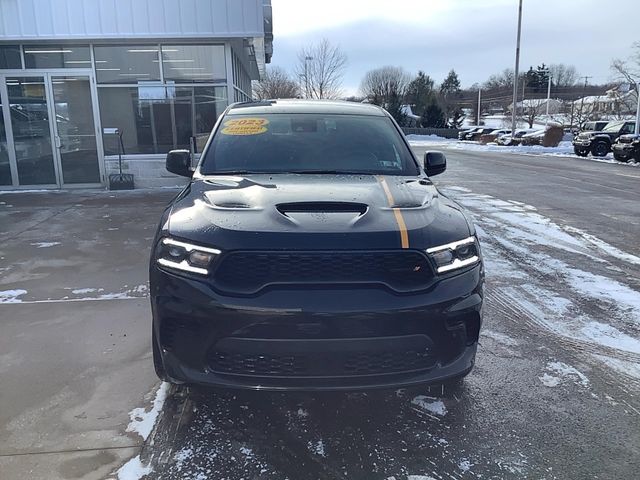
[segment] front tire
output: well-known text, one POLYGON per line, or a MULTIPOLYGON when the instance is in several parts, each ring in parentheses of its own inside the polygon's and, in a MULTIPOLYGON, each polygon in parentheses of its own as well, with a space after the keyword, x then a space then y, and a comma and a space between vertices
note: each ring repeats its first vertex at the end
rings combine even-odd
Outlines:
POLYGON ((614 152, 613 155, 615 160, 627 163, 630 159, 629 157, 625 156, 623 156, 614 152))
POLYGON ((582 157, 586 157, 588 154, 588 150, 585 150, 574 147, 574 153, 577 155, 582 157))
POLYGON ((606 156, 609 152, 610 148, 608 143, 603 141, 599 141, 595 142, 591 149, 591 152, 593 156, 598 157, 602 157, 606 156))

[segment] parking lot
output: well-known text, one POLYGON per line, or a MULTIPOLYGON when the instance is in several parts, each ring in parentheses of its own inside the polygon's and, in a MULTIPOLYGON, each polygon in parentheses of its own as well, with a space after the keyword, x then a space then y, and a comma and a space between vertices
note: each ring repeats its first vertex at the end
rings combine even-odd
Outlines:
POLYGON ((448 151, 449 169, 435 183, 470 211, 479 228, 487 267, 486 312, 476 367, 456 394, 428 388, 388 392, 319 395, 222 392, 159 387, 151 363, 147 268, 150 245, 161 211, 177 190, 6 193, 0 195, 0 377, 0 479, 140 478, 183 479, 450 479, 485 478, 588 479, 636 478, 640 463, 640 266, 639 169, 568 158, 448 151))

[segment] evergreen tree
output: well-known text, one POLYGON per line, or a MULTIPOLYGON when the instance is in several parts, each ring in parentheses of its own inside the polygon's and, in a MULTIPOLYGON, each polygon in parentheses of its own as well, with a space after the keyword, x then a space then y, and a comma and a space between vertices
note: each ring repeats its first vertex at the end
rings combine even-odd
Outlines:
POLYGON ((410 83, 407 90, 406 101, 411 106, 414 113, 418 115, 422 115, 429 104, 433 102, 435 95, 435 81, 423 72, 419 70, 417 77, 413 80, 410 83))
POLYGON ((403 110, 402 107, 403 104, 401 96, 396 92, 392 92, 389 97, 386 109, 391 116, 393 117, 400 126, 405 126, 406 122, 406 115, 403 110))
POLYGON ((422 126, 426 128, 445 128, 446 126, 445 114, 441 107, 440 107, 436 101, 432 101, 425 109, 422 115, 421 122, 422 126))
POLYGON ((457 128, 461 123, 462 112, 459 109, 458 102, 461 96, 461 84, 456 72, 452 69, 440 86, 440 90, 441 102, 444 108, 445 119, 453 128, 457 128))

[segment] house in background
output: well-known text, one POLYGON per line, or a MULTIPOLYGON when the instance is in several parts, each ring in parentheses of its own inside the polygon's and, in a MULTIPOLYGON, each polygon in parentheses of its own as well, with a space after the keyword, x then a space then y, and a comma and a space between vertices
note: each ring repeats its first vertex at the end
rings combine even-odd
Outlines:
POLYGON ((197 2, 169 0, 119 0, 115 2, 100 2, 93 0, 1 0, 0 8, 0 189, 93 187, 106 185, 107 175, 116 171, 119 148, 124 147, 126 172, 135 174, 136 185, 141 187, 175 184, 177 180, 164 170, 165 153, 175 148, 201 148, 219 115, 229 103, 251 99, 251 82, 260 78, 272 56, 271 0, 202 0, 197 2), (122 133, 122 143, 114 133, 116 129, 122 133))
POLYGON ((595 118, 615 116, 635 116, 637 105, 637 92, 628 83, 622 83, 606 91, 604 95, 598 95, 582 97, 573 102, 573 106, 575 110, 587 109, 590 117, 595 118))
MULTIPOLYGON (((517 112, 524 112, 525 115, 533 110, 534 110, 537 115, 543 115, 546 113, 547 103, 547 98, 539 98, 537 99, 525 99, 516 103, 517 108, 517 112)), ((556 114, 560 112, 563 104, 562 100, 554 99, 549 99, 549 114, 556 114)), ((513 103, 511 103, 508 108, 509 113, 513 111, 513 103)))

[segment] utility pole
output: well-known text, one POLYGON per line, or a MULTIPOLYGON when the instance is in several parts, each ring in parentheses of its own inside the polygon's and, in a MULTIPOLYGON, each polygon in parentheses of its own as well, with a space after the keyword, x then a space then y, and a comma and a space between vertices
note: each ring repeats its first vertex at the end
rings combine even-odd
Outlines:
POLYGON ((481 124, 481 88, 479 88, 478 93, 478 98, 477 117, 477 125, 480 126, 481 124))
MULTIPOLYGON (((586 90, 588 79, 593 78, 590 76, 584 76, 585 82, 584 81, 583 93, 581 98, 581 102, 579 116, 579 120, 583 120, 584 106, 584 101, 586 93, 586 90)), ((578 125, 578 128, 581 128, 581 125, 578 125)))
POLYGON ((518 20, 517 31, 516 55, 515 64, 513 86, 514 84, 513 93, 512 123, 512 135, 515 135, 516 127, 516 114, 518 77, 519 73, 520 47, 521 33, 522 11, 522 5, 523 1, 519 0, 518 20))

